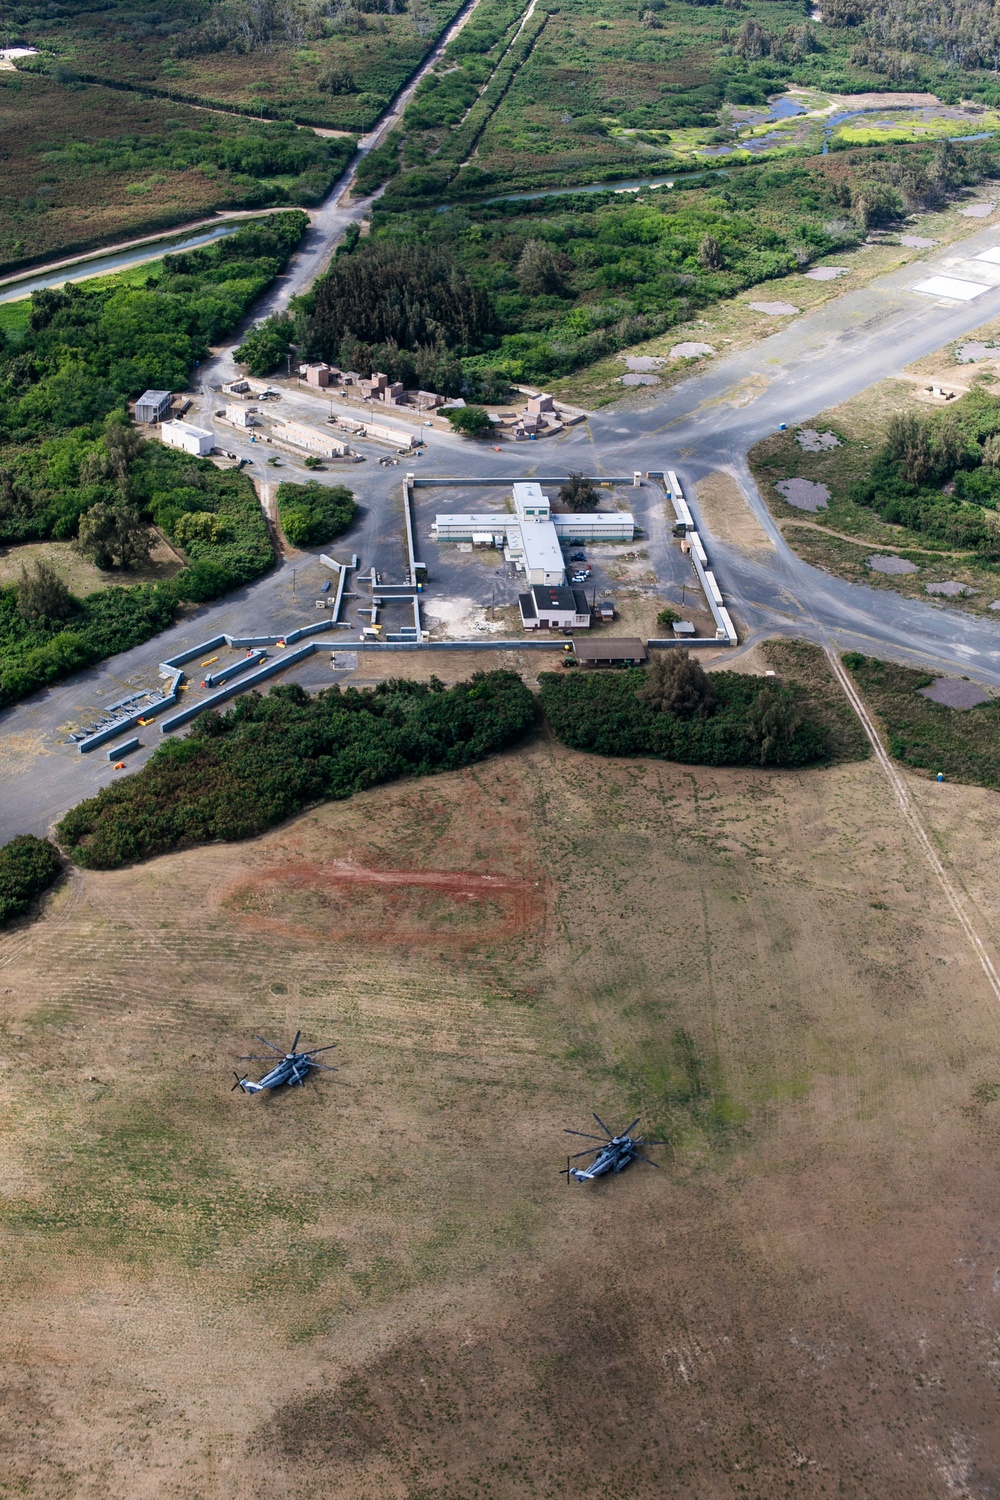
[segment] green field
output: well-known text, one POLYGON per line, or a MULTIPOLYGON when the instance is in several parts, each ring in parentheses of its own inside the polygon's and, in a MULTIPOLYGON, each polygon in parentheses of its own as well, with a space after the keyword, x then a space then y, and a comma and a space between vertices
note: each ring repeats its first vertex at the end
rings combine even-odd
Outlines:
POLYGON ((137 14, 124 0, 85 4, 56 15, 48 5, 27 3, 19 8, 22 31, 44 54, 26 65, 67 78, 82 78, 246 113, 353 131, 371 127, 459 8, 458 0, 414 0, 408 7, 395 3, 382 9, 346 6, 331 13, 290 3, 284 7, 182 0, 167 13, 148 11, 137 14))
POLYGON ((0 272, 51 254, 88 247, 197 219, 217 209, 314 204, 323 198, 353 153, 354 137, 325 138, 292 125, 258 122, 116 90, 27 74, 0 73, 0 134, 4 155, 0 192, 0 272))

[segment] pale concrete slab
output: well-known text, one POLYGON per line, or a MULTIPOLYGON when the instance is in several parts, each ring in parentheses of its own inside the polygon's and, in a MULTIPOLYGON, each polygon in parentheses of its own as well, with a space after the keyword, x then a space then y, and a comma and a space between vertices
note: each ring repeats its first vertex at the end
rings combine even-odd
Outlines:
POLYGON ((956 278, 942 275, 935 275, 913 286, 911 290, 920 294, 935 297, 943 297, 959 301, 971 301, 990 289, 988 284, 961 280, 956 278))

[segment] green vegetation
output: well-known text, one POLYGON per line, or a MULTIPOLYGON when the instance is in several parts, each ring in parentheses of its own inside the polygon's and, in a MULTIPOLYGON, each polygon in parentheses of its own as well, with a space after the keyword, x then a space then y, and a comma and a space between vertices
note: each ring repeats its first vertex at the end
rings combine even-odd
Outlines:
POLYGON ((379 369, 407 385, 453 393, 462 385, 461 356, 476 353, 493 332, 495 321, 489 293, 472 281, 447 245, 415 240, 404 242, 385 239, 358 241, 354 251, 336 259, 299 310, 296 328, 301 327, 300 343, 305 357, 327 358, 347 369, 379 369))
POLYGON ((95 436, 94 425, 146 388, 184 389, 191 366, 206 356, 210 345, 225 336, 285 265, 309 221, 301 211, 289 211, 256 222, 209 247, 165 256, 160 276, 147 278, 143 288, 118 283, 115 278, 34 293, 28 330, 16 348, 0 351, 0 445, 21 444, 59 433, 95 436))
POLYGON ((246 0, 179 0, 169 13, 137 12, 123 0, 82 0, 53 14, 46 0, 14 0, 5 17, 9 36, 17 30, 43 51, 41 57, 25 60, 24 71, 44 72, 68 89, 85 80, 269 118, 351 130, 368 129, 411 74, 457 10, 457 0, 357 0, 335 6, 318 6, 299 0, 280 5, 246 0))
POLYGON ((163 745, 139 772, 114 783, 66 815, 58 827, 59 838, 75 860, 89 868, 108 869, 205 842, 254 836, 316 801, 340 798, 403 775, 424 775, 465 766, 512 744, 528 730, 534 719, 534 699, 515 673, 495 670, 448 689, 438 682, 387 681, 370 692, 332 687, 311 698, 296 684, 276 688, 266 697, 249 693, 225 716, 206 712, 186 738, 163 745))
POLYGON ((484 407, 473 405, 447 410, 447 417, 454 430, 473 438, 482 438, 491 435, 493 427, 489 414, 484 407))
POLYGON ((867 759, 871 754, 871 745, 858 718, 833 673, 825 653, 820 647, 801 641, 773 639, 762 643, 761 650, 768 663, 794 690, 798 703, 810 721, 820 728, 825 737, 827 754, 832 761, 840 762, 867 759))
POLYGON ((559 503, 574 512, 592 512, 600 509, 600 494, 594 481, 581 474, 571 473, 566 482, 562 484, 558 492, 559 503))
POLYGON ((0 928, 28 912, 36 899, 54 884, 62 869, 59 853, 51 842, 28 835, 19 835, 0 848, 0 928))
POLYGON ((624 196, 610 192, 455 206, 444 214, 435 208, 404 208, 389 194, 373 211, 373 233, 335 261, 329 285, 323 281, 295 312, 295 340, 310 354, 362 369, 367 359, 409 385, 412 377, 450 393, 489 401, 510 382, 547 383, 627 347, 665 332, 716 301, 766 280, 800 271, 818 258, 859 243, 872 225, 891 224, 917 207, 945 202, 948 193, 999 169, 993 142, 834 153, 826 158, 747 165, 720 182, 624 196), (434 284, 454 286, 454 312, 433 310, 434 284), (399 289, 397 306, 382 293, 382 279, 399 289), (413 328, 409 308, 421 309, 421 326, 413 328), (375 310, 362 320, 355 307, 375 310))
POLYGON ((943 773, 952 780, 1000 789, 1000 699, 966 710, 956 710, 928 699, 918 691, 935 681, 931 673, 849 652, 842 658, 870 707, 874 709, 885 730, 888 748, 893 757, 911 768, 943 773))
POLYGON ((316 546, 331 541, 349 528, 357 512, 357 507, 352 492, 343 485, 327 486, 314 480, 303 484, 284 482, 278 486, 276 497, 280 522, 285 535, 292 545, 302 547, 316 546))
POLYGON ((272 548, 250 479, 143 439, 125 420, 124 402, 149 386, 169 389, 186 386, 189 366, 207 353, 210 342, 224 335, 285 264, 305 225, 305 215, 296 210, 250 226, 209 248, 166 257, 160 274, 139 287, 113 279, 34 294, 27 327, 18 342, 0 351, 0 543, 73 538, 101 566, 128 570, 148 557, 154 524, 185 552, 190 564, 167 583, 110 589, 74 601, 65 591, 58 610, 27 604, 28 597, 58 593, 58 583, 28 576, 0 591, 0 703, 7 704, 85 665, 140 643, 172 623, 179 600, 203 602, 258 576, 274 562, 272 548))
POLYGON ((1000 560, 1000 399, 974 389, 943 413, 924 418, 912 413, 897 414, 889 423, 885 445, 873 461, 870 476, 856 483, 851 497, 858 506, 870 507, 885 521, 904 526, 935 544, 970 551, 992 564, 1000 560))
POLYGON ((0 72, 0 132, 5 151, 0 192, 0 269, 6 270, 54 252, 89 248, 113 237, 126 238, 206 216, 214 210, 316 203, 324 197, 351 157, 354 139, 321 137, 310 130, 216 114, 98 86, 61 86, 50 78, 0 72))
POLYGON ((28 617, 19 609, 18 586, 0 587, 0 707, 5 707, 72 672, 140 644, 169 625, 175 617, 177 597, 169 585, 113 587, 73 601, 64 618, 28 617))
POLYGON ((827 758, 823 732, 803 714, 794 688, 765 679, 728 672, 713 673, 704 686, 698 676, 700 667, 678 651, 661 666, 659 659, 646 671, 576 673, 566 676, 548 672, 539 676, 542 708, 556 736, 572 748, 602 755, 627 756, 649 755, 690 764, 799 766, 827 758))

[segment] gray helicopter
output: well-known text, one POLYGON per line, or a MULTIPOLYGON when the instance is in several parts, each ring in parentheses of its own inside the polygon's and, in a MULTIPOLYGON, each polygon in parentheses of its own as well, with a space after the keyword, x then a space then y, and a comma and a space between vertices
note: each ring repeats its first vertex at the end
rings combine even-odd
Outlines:
MULTIPOLYGON (((337 1043, 299 1053, 296 1049, 301 1035, 301 1030, 296 1033, 290 1052, 286 1053, 263 1037, 255 1034, 255 1039, 269 1047, 280 1058, 259 1082, 234 1074, 236 1082, 230 1091, 240 1088, 244 1093, 255 1094, 278 1088, 284 1085, 303 1085, 309 1072, 314 1069, 333 1071, 339 1070, 312 1060, 317 1053, 332 1049, 337 1043)), ((273 1061, 273 1057, 249 1055, 237 1059, 247 1061, 273 1061)))
POLYGON ((608 1139, 582 1132, 567 1129, 564 1133, 598 1141, 600 1145, 580 1152, 567 1160, 567 1167, 560 1172, 567 1177, 567 1184, 571 1176, 580 1182, 589 1182, 609 1172, 618 1173, 625 1169, 633 1160, 640 1160, 655 1167, 660 1165, 642 1153, 641 1147, 667 1145, 666 1141, 647 1140, 640 1136, 633 1137, 631 1133, 641 1117, 636 1117, 621 1135, 614 1135, 601 1118, 594 1113, 594 1117, 608 1139), (596 1158, 589 1166, 577 1169, 571 1168, 570 1161, 590 1154, 596 1158))

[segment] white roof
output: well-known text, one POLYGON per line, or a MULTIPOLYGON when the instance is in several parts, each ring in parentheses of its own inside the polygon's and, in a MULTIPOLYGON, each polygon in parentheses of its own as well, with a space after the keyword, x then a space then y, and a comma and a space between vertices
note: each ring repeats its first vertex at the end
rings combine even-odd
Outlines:
POLYGON ((512 487, 516 506, 524 503, 535 504, 545 500, 540 486, 537 482, 515 482, 512 487))
POLYGON ((214 441, 214 434, 211 430, 203 429, 181 420, 173 420, 162 424, 162 428, 168 428, 178 432, 185 432, 203 438, 212 438, 214 441))
POLYGON ((555 528, 550 521, 535 521, 529 518, 521 520, 520 527, 525 565, 528 570, 543 569, 547 572, 557 573, 562 577, 565 572, 565 563, 555 528))
POLYGON ((504 513, 467 514, 463 513, 449 513, 435 515, 435 527, 453 529, 459 528, 480 531, 500 532, 506 529, 513 519, 504 513))

